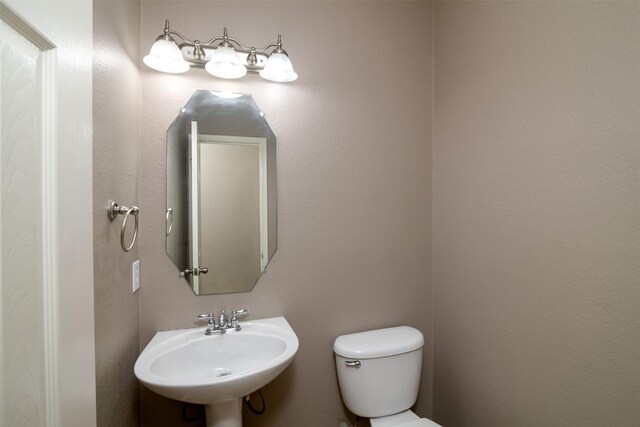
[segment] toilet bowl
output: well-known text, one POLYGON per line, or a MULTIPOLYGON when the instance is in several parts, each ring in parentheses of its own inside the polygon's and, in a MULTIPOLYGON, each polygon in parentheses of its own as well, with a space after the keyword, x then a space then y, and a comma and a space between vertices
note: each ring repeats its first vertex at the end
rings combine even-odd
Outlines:
POLYGON ((425 418, 421 418, 410 410, 416 401, 419 388, 424 340, 422 333, 414 328, 406 326, 374 330, 339 336, 334 343, 336 367, 342 398, 348 409, 356 415, 369 418, 372 427, 438 427, 436 423, 425 418))

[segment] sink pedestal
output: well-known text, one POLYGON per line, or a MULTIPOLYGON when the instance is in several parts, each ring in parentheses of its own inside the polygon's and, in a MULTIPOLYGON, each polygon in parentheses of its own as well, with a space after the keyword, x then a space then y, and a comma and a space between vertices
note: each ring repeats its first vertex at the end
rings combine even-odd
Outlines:
POLYGON ((205 404, 206 418, 206 427, 242 427, 242 398, 240 398, 229 401, 212 404, 205 404))

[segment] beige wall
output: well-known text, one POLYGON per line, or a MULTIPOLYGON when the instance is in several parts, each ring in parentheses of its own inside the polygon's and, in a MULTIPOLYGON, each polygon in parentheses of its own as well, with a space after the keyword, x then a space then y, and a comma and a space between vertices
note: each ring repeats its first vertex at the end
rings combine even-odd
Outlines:
MULTIPOLYGON (((140 165, 140 205, 142 212, 140 247, 143 269, 140 299, 140 341, 143 348, 158 330, 195 326, 193 314, 237 307, 249 308, 252 318, 285 315, 300 338, 301 347, 292 365, 264 391, 269 411, 262 417, 244 414, 247 426, 332 426, 345 416, 337 384, 332 349, 333 340, 340 334, 407 323, 424 331, 427 341, 422 389, 417 410, 430 414, 431 354, 431 262, 432 4, 419 2, 170 2, 148 1, 142 3, 141 47, 145 51, 162 30, 165 17, 170 19, 173 27, 191 37, 205 38, 228 27, 230 36, 259 45, 275 39, 279 32, 301 78, 293 84, 275 84, 250 76, 236 82, 216 79, 199 70, 177 77, 142 68, 142 131, 140 165), (278 137, 278 249, 266 272, 251 293, 195 297, 165 253, 164 236, 165 186, 165 132, 180 108, 196 89, 230 90, 252 94, 278 137), (392 63, 405 65, 392 75, 390 69, 392 63), (380 64, 380 54, 390 55, 380 64)), ((181 425, 179 405, 144 391, 142 395, 142 420, 146 426, 181 425)))
MULTIPOLYGON (((122 218, 110 223, 106 213, 107 201, 113 199, 125 205, 138 204, 140 120, 139 34, 140 22, 140 2, 136 0, 117 1, 95 0, 94 5, 93 110, 94 136, 93 146, 94 200, 94 276, 97 401, 98 426, 112 427, 137 425, 139 418, 139 395, 137 381, 133 375, 133 367, 139 351, 138 294, 132 294, 131 281, 131 263, 138 258, 138 243, 128 255, 120 247, 120 226, 122 218)), ((143 223, 148 215, 142 210, 139 217, 143 223)))
POLYGON ((434 417, 445 426, 569 426, 637 425, 640 421, 640 247, 640 108, 639 1, 629 2, 440 2, 436 3, 434 191, 435 313, 434 417))

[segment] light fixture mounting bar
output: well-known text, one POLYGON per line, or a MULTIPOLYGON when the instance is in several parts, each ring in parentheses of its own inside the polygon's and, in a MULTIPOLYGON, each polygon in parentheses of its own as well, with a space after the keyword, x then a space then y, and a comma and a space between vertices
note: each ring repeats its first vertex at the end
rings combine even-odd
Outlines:
MULTIPOLYGON (((189 63, 191 67, 204 68, 206 63, 210 60, 213 52, 216 46, 200 44, 200 48, 204 51, 205 55, 203 59, 198 59, 195 54, 195 43, 186 42, 178 45, 184 59, 189 63)), ((235 49, 246 68, 248 72, 257 73, 263 69, 270 55, 257 49, 254 52, 256 60, 255 64, 252 64, 247 60, 251 52, 251 48, 242 47, 235 49)))

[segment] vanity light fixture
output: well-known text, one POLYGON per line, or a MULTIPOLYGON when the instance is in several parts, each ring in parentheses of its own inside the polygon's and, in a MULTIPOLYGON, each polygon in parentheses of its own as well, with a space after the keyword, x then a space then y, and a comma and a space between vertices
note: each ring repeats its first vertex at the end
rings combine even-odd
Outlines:
POLYGON ((229 37, 225 26, 222 36, 216 36, 204 43, 197 40, 189 40, 181 34, 170 29, 168 20, 166 20, 163 34, 158 37, 152 46, 149 54, 143 58, 143 62, 149 67, 159 71, 170 73, 182 73, 188 71, 191 67, 204 68, 209 73, 214 76, 227 79, 236 79, 245 76, 247 72, 257 73, 264 79, 276 82, 290 82, 295 80, 299 77, 294 71, 287 53, 282 47, 281 35, 278 35, 277 42, 258 49, 254 47, 246 47, 236 39, 229 37), (178 44, 172 35, 182 39, 184 43, 178 44))

